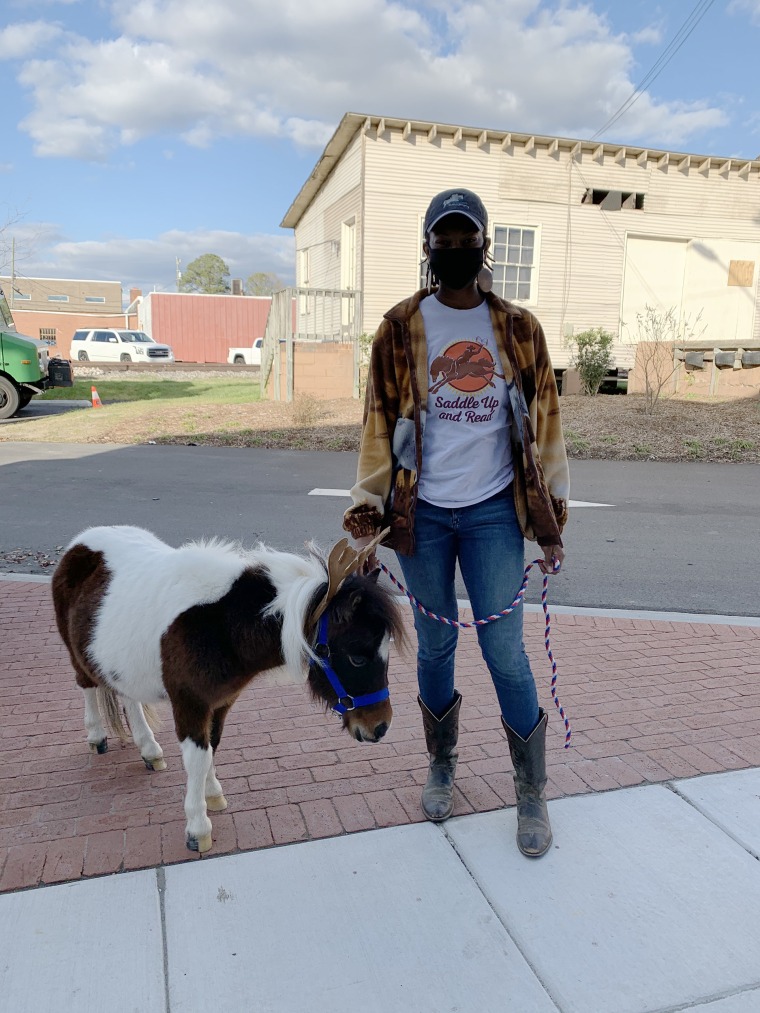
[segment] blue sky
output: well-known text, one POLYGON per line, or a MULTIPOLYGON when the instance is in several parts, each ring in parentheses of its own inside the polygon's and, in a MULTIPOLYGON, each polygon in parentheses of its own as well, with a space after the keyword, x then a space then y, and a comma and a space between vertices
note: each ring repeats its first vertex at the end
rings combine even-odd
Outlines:
POLYGON ((634 91, 690 15, 699 20, 691 35, 625 116, 600 136, 608 141, 751 159, 760 155, 760 0, 577 1, 569 0, 320 0, 319 5, 293 0, 31 0, 6 0, 0 38, 2 86, 0 169, 0 273, 8 274, 10 239, 16 237, 18 275, 117 279, 127 288, 174 290, 176 256, 185 264, 205 251, 222 255, 235 277, 270 270, 291 281, 294 265, 292 234, 278 225, 345 111, 584 138, 592 136, 634 91))

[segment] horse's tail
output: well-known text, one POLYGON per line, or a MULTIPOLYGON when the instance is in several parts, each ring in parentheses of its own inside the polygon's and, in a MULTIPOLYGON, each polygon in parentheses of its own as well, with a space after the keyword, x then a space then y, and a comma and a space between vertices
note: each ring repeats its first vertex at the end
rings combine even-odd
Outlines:
MULTIPOLYGON (((120 695, 109 686, 101 683, 97 688, 97 698, 102 716, 110 730, 123 742, 129 741, 130 737, 129 723, 123 708, 120 695)), ((149 705, 142 704, 143 712, 147 723, 151 730, 155 732, 160 728, 161 723, 158 711, 149 705)))
POLYGON ((101 714, 110 731, 117 735, 121 742, 127 742, 130 738, 127 719, 123 712, 119 694, 108 685, 101 683, 97 688, 97 698, 101 714))
POLYGON ((151 731, 155 732, 159 730, 161 726, 161 721, 159 713, 155 708, 146 704, 142 705, 144 715, 147 723, 151 730, 151 731))

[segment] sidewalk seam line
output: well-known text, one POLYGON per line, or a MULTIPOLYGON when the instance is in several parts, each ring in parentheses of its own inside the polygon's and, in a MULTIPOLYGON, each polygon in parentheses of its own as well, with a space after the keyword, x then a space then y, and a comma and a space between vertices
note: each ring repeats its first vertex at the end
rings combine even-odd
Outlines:
POLYGON ((166 915, 165 900, 166 886, 165 867, 161 865, 156 868, 156 883, 159 896, 160 919, 161 927, 164 983, 164 1005, 165 1013, 171 1013, 169 977, 168 944, 166 922, 166 915))
MULTIPOLYGON (((689 805, 712 825, 722 833, 728 837, 750 856, 756 860, 760 860, 760 852, 754 851, 740 840, 726 827, 721 824, 707 812, 702 809, 698 803, 684 795, 676 786, 674 782, 665 782, 665 786, 671 790, 674 794, 689 805)), ((701 776, 716 776, 714 775, 706 774, 701 776)))
POLYGON ((452 849, 475 886, 478 892, 492 912, 498 923, 502 925, 503 929, 530 970, 544 991, 559 1013, 565 1013, 563 1008, 549 987, 501 918, 465 860, 457 848, 454 841, 447 831, 445 824, 438 824, 437 828, 452 849))
POLYGON ((684 1013, 689 1010, 697 1010, 701 1007, 736 996, 757 991, 760 986, 760 982, 743 986, 721 993, 715 993, 706 997, 701 997, 694 1002, 690 1001, 672 1006, 664 1007, 650 1012, 653 1013, 684 1013))

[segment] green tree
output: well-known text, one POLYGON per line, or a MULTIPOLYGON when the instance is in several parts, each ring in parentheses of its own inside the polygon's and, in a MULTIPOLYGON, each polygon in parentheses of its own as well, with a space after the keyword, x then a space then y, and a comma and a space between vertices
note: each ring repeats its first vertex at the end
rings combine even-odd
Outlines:
POLYGON ((284 284, 277 274, 270 272, 254 272, 246 279, 245 290, 246 294, 250 296, 269 296, 285 287, 284 284))
POLYGON ((612 353, 613 335, 602 328, 598 327, 581 332, 571 338, 571 342, 574 347, 572 363, 579 373, 583 395, 595 396, 612 365, 612 353))
POLYGON ((221 294, 230 292, 229 273, 229 266, 216 254, 203 254, 188 264, 180 279, 179 292, 197 292, 211 294, 221 294))

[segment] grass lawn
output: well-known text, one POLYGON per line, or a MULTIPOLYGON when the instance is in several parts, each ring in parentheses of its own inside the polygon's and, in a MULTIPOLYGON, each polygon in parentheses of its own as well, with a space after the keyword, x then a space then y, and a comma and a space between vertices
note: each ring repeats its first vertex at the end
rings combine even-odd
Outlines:
POLYGON ((211 404, 244 404, 260 400, 258 375, 253 381, 250 377, 233 378, 213 378, 189 380, 142 378, 138 380, 104 379, 77 379, 71 388, 54 388, 38 396, 43 400, 90 400, 92 385, 96 389, 104 405, 125 402, 150 401, 171 401, 181 399, 191 399, 211 404))
MULTIPOLYGON (((24 412, 0 427, 0 441, 137 444, 149 443, 355 452, 359 447, 363 402, 351 399, 322 401, 309 395, 297 397, 292 403, 260 400, 258 378, 217 376, 184 379, 142 377, 128 380, 99 378, 94 381, 104 408, 83 407, 36 419, 24 412)), ((720 462, 760 464, 760 399, 755 395, 739 400, 664 398, 653 415, 645 415, 640 395, 600 396, 595 397, 565 396, 560 401, 566 446, 570 457, 621 460, 720 462)), ((79 379, 72 389, 50 391, 45 397, 89 400, 92 379, 79 379)))

